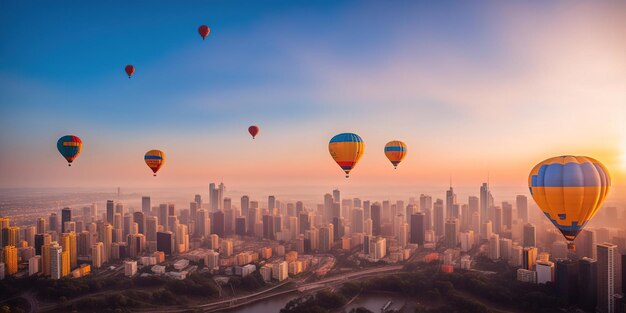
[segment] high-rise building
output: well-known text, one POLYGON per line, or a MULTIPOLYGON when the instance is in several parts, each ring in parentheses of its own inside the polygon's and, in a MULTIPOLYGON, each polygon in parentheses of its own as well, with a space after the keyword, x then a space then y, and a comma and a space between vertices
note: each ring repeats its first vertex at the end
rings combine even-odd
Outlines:
POLYGON ((503 229, 502 227, 503 223, 502 218, 502 209, 499 207, 494 207, 492 208, 493 212, 493 218, 494 232, 498 234, 502 234, 503 229))
POLYGON ((225 216, 223 211, 219 210, 213 212, 211 218, 211 232, 218 235, 218 236, 222 237, 224 236, 225 228, 225 216))
POLYGON ((500 238, 498 234, 492 234, 489 239, 488 244, 489 242, 489 250, 488 257, 492 260, 496 260, 500 259, 500 238))
POLYGON ((351 220, 353 232, 358 233, 363 233, 364 231, 364 214, 363 210, 359 207, 353 209, 352 214, 352 220, 351 220))
POLYGON ((502 207, 501 205, 502 211, 502 225, 504 229, 510 230, 512 229, 513 213, 513 207, 511 203, 504 201, 506 202, 502 202, 502 207))
POLYGON ((49 248, 50 268, 50 274, 52 279, 60 279, 62 276, 62 247, 56 242, 52 242, 49 248))
POLYGON ((597 295, 598 297, 597 289, 598 285, 597 272, 597 261, 588 257, 584 257, 579 260, 579 300, 578 302, 582 308, 588 311, 594 311, 597 304, 597 295))
POLYGON ((47 233, 47 229, 46 220, 43 218, 38 218, 37 223, 37 234, 42 234, 47 233))
POLYGON ((380 236, 378 237, 371 238, 369 243, 370 245, 369 251, 370 253, 370 258, 372 258, 375 262, 385 257, 387 252, 386 249, 386 239, 380 236))
POLYGON ((275 196, 271 195, 269 196, 268 197, 268 210, 272 211, 275 207, 276 209, 276 200, 275 196))
POLYGON ((235 218, 235 234, 238 236, 245 236, 247 231, 246 226, 246 217, 242 216, 235 218))
POLYGON ((106 214, 107 218, 106 222, 110 223, 108 224, 113 224, 114 222, 115 206, 113 200, 107 200, 106 207, 106 214))
POLYGON ((4 247, 4 256, 5 270, 7 275, 12 275, 18 272, 18 257, 17 248, 12 245, 8 245, 4 247))
POLYGON ((555 290, 558 297, 561 298, 564 303, 570 304, 575 303, 578 296, 578 262, 568 259, 559 259, 556 264, 555 273, 555 284, 556 282, 555 290))
POLYGON ((597 259, 596 248, 596 234, 595 230, 591 229, 583 229, 578 235, 575 239, 574 242, 576 246, 576 255, 580 258, 587 257, 593 259, 597 259))
MULTIPOLYGON (((492 197, 490 192, 488 183, 483 183, 480 188, 480 213, 479 211, 480 219, 480 224, 482 225, 485 221, 489 220, 488 209, 492 204, 489 202, 492 202, 492 197)), ((484 238, 484 235, 481 230, 481 238, 484 238)))
POLYGON ((424 245, 425 224, 424 220, 426 215, 422 212, 418 212, 411 215, 410 220, 410 242, 419 245, 420 247, 424 245))
POLYGON ((527 270, 533 270, 536 262, 537 256, 538 251, 536 247, 524 247, 522 253, 522 268, 523 268, 527 270))
POLYGON ((511 258, 512 242, 512 240, 508 238, 500 238, 500 258, 508 262, 511 258))
POLYGON ((159 225, 163 226, 163 229, 166 230, 168 229, 168 208, 167 204, 160 204, 158 210, 158 221, 159 225))
POLYGON ((444 205, 443 200, 439 199, 438 199, 434 202, 433 207, 433 215, 434 231, 437 238, 438 238, 444 235, 445 220, 444 213, 445 215, 444 209, 444 205))
POLYGON ((144 215, 148 215, 150 213, 151 209, 151 198, 148 196, 142 196, 142 208, 141 212, 145 213, 144 214, 144 215))
POLYGON ((529 218, 528 213, 528 204, 527 197, 524 195, 520 195, 516 196, 516 203, 517 215, 518 219, 522 219, 524 223, 527 223, 529 218))
POLYGON ((459 230, 458 219, 456 218, 448 218, 445 224, 445 246, 448 248, 456 248, 458 243, 458 236, 459 230))
POLYGON ((596 311, 599 313, 612 313, 616 312, 615 307, 614 294, 615 296, 615 254, 618 246, 607 242, 597 245, 597 270, 598 288, 597 307, 596 311))
POLYGON ((49 217, 49 230, 52 231, 59 233, 58 232, 58 228, 59 222, 58 217, 56 213, 51 213, 49 217))
POLYGON ((549 261, 548 261, 541 260, 536 262, 537 282, 537 283, 542 284, 543 284, 554 281, 554 263, 549 261))
POLYGON ((334 226, 331 224, 327 225, 329 226, 324 226, 319 229, 319 237, 320 251, 324 253, 332 250, 332 246, 334 242, 334 226))
POLYGON ((91 248, 91 254, 92 266, 95 268, 99 268, 102 266, 103 262, 104 246, 102 242, 98 242, 94 244, 93 244, 91 248))
POLYGON ((334 202, 341 203, 340 190, 336 189, 334 189, 332 194, 334 202))
POLYGON ((371 209, 372 231, 372 235, 377 236, 381 235, 382 215, 382 209, 380 203, 376 202, 372 204, 371 203, 370 211, 371 209))
POLYGON ((458 217, 457 215, 453 214, 453 205, 456 204, 456 194, 455 194, 452 186, 450 184, 450 188, 446 191, 445 213, 445 217, 449 218, 454 217, 458 217))
POLYGON ((145 214, 142 210, 141 212, 138 211, 133 213, 133 222, 136 223, 137 223, 137 227, 138 233, 145 234, 145 229, 146 219, 145 214))
POLYGON ((211 209, 212 211, 221 210, 222 208, 223 203, 223 199, 225 192, 225 187, 223 183, 221 183, 217 187, 215 183, 211 183, 209 186, 209 197, 211 209))
POLYGON ((536 230, 535 225, 531 223, 528 223, 524 225, 523 232, 523 246, 526 247, 532 247, 536 246, 536 230))
POLYGON ((172 255, 175 250, 174 248, 174 244, 173 233, 170 231, 167 231, 163 232, 157 232, 157 251, 161 251, 162 252, 166 255, 172 255))

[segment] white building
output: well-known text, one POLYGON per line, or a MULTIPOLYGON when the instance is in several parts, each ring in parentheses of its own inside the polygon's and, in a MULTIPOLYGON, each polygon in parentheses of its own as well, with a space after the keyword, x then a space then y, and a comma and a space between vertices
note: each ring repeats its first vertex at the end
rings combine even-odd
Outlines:
POLYGON ((41 262, 41 258, 40 254, 29 259, 29 276, 35 275, 41 271, 41 266, 42 266, 41 262))
POLYGON ((135 261, 128 261, 124 262, 124 270, 125 276, 130 277, 131 277, 136 274, 137 270, 137 262, 135 261))
POLYGON ((540 284, 544 284, 548 282, 553 282, 554 280, 554 263, 549 261, 545 261, 541 260, 543 261, 537 261, 536 265, 537 279, 537 283, 540 284))
POLYGON ((278 281, 282 281, 288 278, 288 265, 286 261, 279 261, 281 262, 277 262, 272 265, 272 277, 278 281))
POLYGON ((517 270, 517 280, 524 282, 533 283, 537 283, 537 272, 529 270, 521 269, 521 268, 517 270))

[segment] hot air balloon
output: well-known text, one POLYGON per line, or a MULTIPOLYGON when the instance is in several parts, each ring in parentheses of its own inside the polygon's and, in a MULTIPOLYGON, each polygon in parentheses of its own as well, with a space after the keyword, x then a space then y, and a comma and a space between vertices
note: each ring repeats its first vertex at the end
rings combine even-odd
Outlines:
POLYGON ((346 178, 348 178, 350 172, 358 162, 364 152, 364 143, 359 135, 352 133, 344 133, 334 136, 329 143, 329 152, 335 161, 342 169, 346 174, 346 178))
POLYGON ((57 142, 57 149, 61 154, 67 161, 69 166, 71 166, 71 163, 77 158, 80 153, 82 149, 82 141, 79 137, 71 135, 67 135, 60 138, 57 142))
POLYGON ((203 39, 203 40, 208 36, 210 32, 210 28, 206 25, 201 25, 198 29, 198 33, 200 34, 203 39))
POLYGON ((407 151, 406 145, 403 141, 394 140, 389 142, 385 146, 384 151, 386 156, 393 165, 395 169, 400 162, 406 157, 407 151))
POLYGON ((133 65, 127 65, 125 68, 125 72, 126 72, 129 78, 129 80, 135 71, 135 69, 133 65))
POLYGON ((597 212, 605 200, 611 185, 610 175, 605 166, 598 161, 590 157, 565 155, 548 159, 536 165, 530 173, 528 181, 530 192, 534 200, 547 217, 563 235, 568 241, 569 250, 575 251, 574 240, 579 233, 597 212))
POLYGON ((248 128, 249 133, 252 135, 253 139, 254 139, 256 135, 257 135, 259 131, 259 127, 254 125, 253 125, 248 128))
POLYGON ((158 150, 149 150, 145 155, 144 159, 149 168, 153 171, 154 175, 152 176, 156 176, 156 174, 163 165, 164 165, 165 161, 165 155, 162 151, 158 150))

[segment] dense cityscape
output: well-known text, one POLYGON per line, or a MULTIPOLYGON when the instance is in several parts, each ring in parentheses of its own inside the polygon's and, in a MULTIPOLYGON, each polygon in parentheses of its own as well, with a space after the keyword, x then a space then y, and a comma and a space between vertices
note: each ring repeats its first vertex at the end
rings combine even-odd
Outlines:
MULTIPOLYGON (((210 183, 207 194, 190 197, 190 204, 154 203, 149 196, 141 196, 139 206, 129 206, 119 201, 110 200, 78 208, 64 207, 45 216, 20 216, 20 224, 12 223, 12 216, 1 217, 2 261, 0 271, 4 286, 14 285, 21 280, 78 281, 82 279, 144 281, 157 277, 166 281, 189 281, 201 273, 211 278, 211 284, 218 292, 214 295, 208 287, 196 295, 206 294, 207 298, 182 305, 174 301, 167 306, 182 311, 191 308, 206 311, 228 310, 292 292, 308 294, 335 287, 338 282, 397 273, 412 264, 420 269, 435 266, 435 275, 476 272, 489 276, 513 270, 510 280, 538 286, 546 285, 558 303, 553 309, 578 309, 590 312, 622 312, 626 303, 623 298, 626 269, 626 229, 617 207, 607 207, 605 217, 622 227, 587 228, 577 237, 575 255, 554 227, 542 220, 533 218, 526 195, 518 195, 509 201, 496 202, 487 182, 481 185, 476 195, 459 200, 451 185, 443 197, 423 194, 403 200, 370 201, 365 198, 344 198, 337 189, 320 197, 319 203, 312 205, 290 199, 279 199, 271 195, 262 201, 245 196, 234 201, 229 197, 225 185, 210 183)), ((16 302, 16 307, 31 311, 90 310, 68 295, 61 299, 37 299, 30 290, 14 290, 3 288, 4 297, 23 297, 27 304, 16 302)), ((175 296, 195 294, 189 290, 179 290, 175 296)), ((125 309, 150 310, 148 304, 125 309)), ((394 308, 391 300, 385 310, 394 308)), ((113 286, 107 293, 116 293, 113 286)))

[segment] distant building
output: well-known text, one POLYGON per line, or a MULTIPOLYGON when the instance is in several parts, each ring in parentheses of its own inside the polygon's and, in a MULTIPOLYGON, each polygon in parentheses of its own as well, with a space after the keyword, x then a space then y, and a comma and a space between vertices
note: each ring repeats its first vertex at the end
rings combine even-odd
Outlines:
POLYGON ((554 263, 549 261, 537 261, 536 265, 537 279, 537 283, 539 284, 543 284, 554 281, 554 263))
POLYGON ((173 233, 171 231, 167 231, 165 232, 157 232, 157 250, 160 251, 164 252, 165 255, 172 255, 175 250, 174 247, 173 233))
POLYGON ((615 254, 617 249, 616 245, 609 243, 597 244, 597 257, 598 271, 597 269, 598 286, 597 313, 612 313, 616 312, 615 307, 614 294, 615 296, 615 254))
POLYGON ((595 310, 597 304, 598 288, 597 269, 597 261, 590 258, 584 257, 579 260, 579 303, 582 308, 589 311, 595 310))
POLYGON ((137 270, 137 262, 135 261, 128 261, 124 262, 124 270, 125 276, 130 277, 131 277, 136 274, 137 270))
POLYGON ((288 278, 288 266, 287 262, 283 261, 281 261, 272 264, 272 277, 280 282, 288 278))
POLYGON ((564 303, 570 304, 575 303, 578 296, 578 262, 568 259, 561 259, 556 261, 555 275, 556 284, 555 288, 557 296, 562 299, 564 303))
POLYGON ((522 265, 521 263, 522 268, 526 269, 527 270, 533 270, 534 268, 537 257, 537 253, 538 251, 536 247, 524 247, 522 251, 522 265))
POLYGON ((524 225, 523 232, 523 246, 526 247, 532 247, 536 246, 536 229, 534 225, 534 224, 529 223, 524 225))
POLYGON ((521 268, 517 270, 517 280, 520 281, 530 283, 537 283, 537 272, 531 270, 521 269, 521 268))

